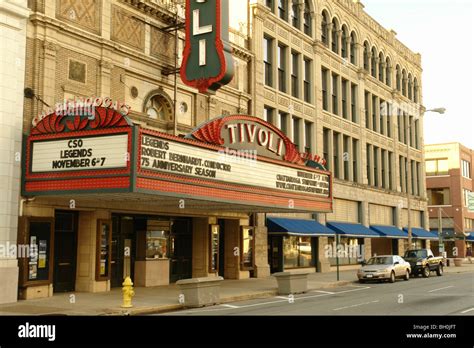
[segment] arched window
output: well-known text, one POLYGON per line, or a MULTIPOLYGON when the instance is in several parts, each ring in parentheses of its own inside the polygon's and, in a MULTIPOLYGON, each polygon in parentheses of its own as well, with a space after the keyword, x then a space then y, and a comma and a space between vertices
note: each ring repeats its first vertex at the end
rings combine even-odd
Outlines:
POLYGON ((413 97, 413 86, 412 77, 411 73, 409 73, 408 78, 408 97, 411 101, 413 97))
POLYGON ((335 17, 332 21, 332 31, 331 38, 332 42, 331 43, 331 47, 332 51, 338 54, 339 54, 339 38, 338 36, 339 26, 338 22, 336 18, 335 17))
POLYGON ((397 91, 401 91, 401 69, 399 65, 397 65, 396 68, 396 89, 397 91))
POLYGON ((379 53, 379 58, 378 65, 379 63, 378 73, 378 77, 379 81, 384 82, 385 66, 385 61, 384 56, 382 52, 379 53))
POLYGON ((347 58, 348 56, 348 49, 349 51, 348 42, 350 37, 349 36, 349 32, 346 25, 343 25, 342 28, 342 36, 341 51, 341 55, 343 58, 347 58))
POLYGON ((280 18, 286 21, 288 21, 288 0, 278 0, 278 13, 280 18))
POLYGON ((369 57, 369 45, 367 41, 365 41, 364 44, 364 59, 363 66, 366 71, 369 71, 369 64, 370 66, 369 57))
POLYGON ((385 81, 386 85, 391 86, 391 76, 392 72, 391 67, 391 63, 389 57, 386 57, 385 66, 385 81))
POLYGON ((300 6, 299 2, 293 0, 290 13, 291 15, 291 22, 294 27, 298 29, 300 29, 300 6))
POLYGON ((377 52, 375 47, 372 47, 371 56, 371 75, 376 78, 377 78, 377 52))
POLYGON ((357 44, 356 35, 354 31, 352 32, 351 33, 350 52, 350 62, 355 65, 356 63, 356 56, 357 44))
POLYGON ((150 93, 146 100, 144 107, 144 111, 150 119, 154 120, 165 121, 172 121, 174 112, 172 102, 168 96, 161 91, 160 90, 150 93))
POLYGON ((414 86, 413 99, 415 103, 418 103, 419 99, 419 90, 418 81, 416 77, 414 79, 414 86))
POLYGON ((312 36, 312 24, 311 11, 310 4, 309 0, 305 0, 304 3, 304 33, 309 36, 312 36))
POLYGON ((404 68, 402 71, 402 94, 403 96, 407 96, 407 78, 406 71, 404 68))
POLYGON ((326 45, 330 44, 329 43, 329 17, 326 11, 323 11, 322 13, 321 32, 321 41, 326 45))

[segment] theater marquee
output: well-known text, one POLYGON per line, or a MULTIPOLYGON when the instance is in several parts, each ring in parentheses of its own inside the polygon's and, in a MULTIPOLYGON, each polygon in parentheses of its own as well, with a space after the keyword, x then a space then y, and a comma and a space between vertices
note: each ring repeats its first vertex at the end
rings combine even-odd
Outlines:
POLYGON ((93 109, 96 117, 85 119, 80 115, 66 116, 53 113, 41 119, 26 140, 22 191, 23 196, 57 195, 70 197, 70 194, 122 194, 125 201, 128 197, 154 199, 190 198, 198 201, 218 203, 231 211, 239 205, 241 209, 268 212, 277 210, 296 211, 326 212, 332 210, 330 173, 307 166, 294 144, 277 128, 258 118, 242 115, 219 117, 197 128, 184 138, 132 125, 128 118, 115 109, 100 106, 93 109))

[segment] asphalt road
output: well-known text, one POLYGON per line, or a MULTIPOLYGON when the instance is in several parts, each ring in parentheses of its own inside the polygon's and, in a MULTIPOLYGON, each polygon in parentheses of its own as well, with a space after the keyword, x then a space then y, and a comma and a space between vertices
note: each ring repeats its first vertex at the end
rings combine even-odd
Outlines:
POLYGON ((474 273, 448 274, 438 277, 432 273, 431 278, 412 278, 408 281, 398 280, 394 283, 375 283, 355 284, 342 287, 319 289, 291 297, 282 296, 238 302, 196 309, 185 310, 161 315, 178 315, 182 316, 199 315, 324 315, 465 315, 474 315, 474 273))

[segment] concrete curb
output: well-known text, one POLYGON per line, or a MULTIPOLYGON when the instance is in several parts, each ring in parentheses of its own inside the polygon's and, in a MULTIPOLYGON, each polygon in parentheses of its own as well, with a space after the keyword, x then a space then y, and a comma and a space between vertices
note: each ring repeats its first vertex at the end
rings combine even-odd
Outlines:
MULTIPOLYGON (((166 305, 155 307, 146 307, 126 309, 119 308, 110 309, 106 315, 116 316, 132 315, 130 316, 139 315, 154 314, 170 312, 186 309, 183 305, 177 304, 172 305, 166 305)), ((249 300, 254 299, 263 299, 279 295, 277 289, 274 290, 271 290, 226 297, 221 299, 220 304, 224 304, 229 303, 249 300)), ((308 288, 308 291, 324 288, 332 288, 357 283, 357 281, 340 281, 338 282, 324 283, 315 287, 308 288)))

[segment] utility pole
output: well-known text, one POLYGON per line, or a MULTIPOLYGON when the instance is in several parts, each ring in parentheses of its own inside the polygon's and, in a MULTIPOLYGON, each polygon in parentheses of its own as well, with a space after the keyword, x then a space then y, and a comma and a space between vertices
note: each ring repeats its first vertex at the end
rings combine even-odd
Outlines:
POLYGON ((411 164, 410 157, 409 152, 410 154, 411 131, 411 126, 410 117, 406 116, 409 119, 405 121, 406 127, 406 149, 407 155, 406 170, 407 176, 406 174, 407 183, 406 181, 407 199, 407 213, 408 217, 407 219, 408 227, 407 225, 408 231, 408 250, 412 249, 412 237, 411 214, 411 209, 410 190, 412 189, 411 182, 411 164))

